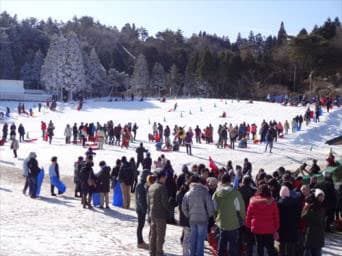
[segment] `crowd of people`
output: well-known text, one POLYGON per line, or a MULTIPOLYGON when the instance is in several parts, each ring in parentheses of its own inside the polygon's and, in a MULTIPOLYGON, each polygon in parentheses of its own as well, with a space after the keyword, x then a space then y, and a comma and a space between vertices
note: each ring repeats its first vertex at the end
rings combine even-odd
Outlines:
MULTIPOLYGON (((252 175, 252 163, 246 158, 242 166, 236 165, 234 169, 232 162, 228 161, 227 166, 219 168, 213 162, 208 167, 203 164, 188 166, 184 165, 179 176, 174 170, 170 161, 162 154, 154 162, 142 143, 136 150, 137 157, 128 160, 125 156, 117 160, 112 168, 105 161, 100 161, 98 168, 94 167, 93 160, 96 155, 93 151, 89 150, 74 163, 75 197, 81 197, 82 207, 92 209, 92 193, 100 193, 100 209, 110 208, 109 193, 118 185, 121 190, 123 203, 122 208, 131 209, 131 194, 135 194, 135 209, 138 217, 137 230, 137 247, 150 250, 150 255, 163 255, 163 246, 167 224, 179 224, 183 229, 180 237, 184 255, 204 255, 204 244, 206 239, 209 243, 212 255, 256 255, 264 255, 264 249, 270 255, 304 255, 311 256, 322 255, 325 232, 332 232, 334 221, 342 218, 342 185, 336 190, 331 175, 325 172, 323 182, 318 182, 315 174, 320 173, 321 169, 315 159, 309 170, 306 164, 299 167, 297 171, 292 172, 281 167, 269 175, 261 168, 254 179, 252 175), (142 232, 147 218, 150 227, 149 243, 145 243, 142 232), (302 183, 304 173, 312 175, 309 184, 302 183), (279 247, 275 248, 275 241, 279 241, 279 247), (177 208, 179 217, 175 217, 177 208)), ((39 171, 37 155, 32 151, 24 162, 24 174, 26 178, 23 194, 29 186, 31 198, 36 198, 37 178, 39 171)), ((60 174, 56 157, 52 157, 48 175, 59 178, 60 174)), ((336 166, 336 162, 331 152, 327 160, 327 166, 336 166)), ((53 185, 51 185, 51 196, 56 196, 53 185)))

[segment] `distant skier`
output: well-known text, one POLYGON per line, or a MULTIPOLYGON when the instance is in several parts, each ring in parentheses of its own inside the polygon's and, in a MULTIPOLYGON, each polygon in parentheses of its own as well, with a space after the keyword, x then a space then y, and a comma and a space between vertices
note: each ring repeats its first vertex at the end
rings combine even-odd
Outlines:
POLYGON ((178 106, 177 101, 174 106, 173 112, 174 110, 175 112, 178 106))

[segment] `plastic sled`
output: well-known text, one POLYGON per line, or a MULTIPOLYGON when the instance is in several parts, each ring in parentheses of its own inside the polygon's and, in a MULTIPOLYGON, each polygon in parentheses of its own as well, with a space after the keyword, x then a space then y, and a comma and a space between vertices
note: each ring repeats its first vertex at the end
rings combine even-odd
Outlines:
POLYGON ((114 189, 112 205, 115 206, 119 207, 123 207, 123 198, 120 184, 121 183, 117 182, 114 189))
POLYGON ((39 197, 41 191, 41 187, 43 182, 44 176, 44 169, 42 168, 38 174, 37 179, 37 183, 36 196, 39 197))
POLYGON ((34 142, 38 140, 37 138, 32 138, 34 139, 26 139, 23 141, 29 143, 34 142))
POLYGON ((63 182, 62 182, 59 180, 58 179, 56 176, 52 176, 54 177, 50 177, 50 181, 52 185, 53 185, 58 189, 58 193, 61 194, 65 192, 66 191, 66 187, 63 182))
POLYGON ((100 193, 93 193, 92 196, 93 205, 96 207, 100 206, 100 193))
POLYGON ((164 152, 170 152, 174 150, 171 148, 162 148, 161 151, 164 152))

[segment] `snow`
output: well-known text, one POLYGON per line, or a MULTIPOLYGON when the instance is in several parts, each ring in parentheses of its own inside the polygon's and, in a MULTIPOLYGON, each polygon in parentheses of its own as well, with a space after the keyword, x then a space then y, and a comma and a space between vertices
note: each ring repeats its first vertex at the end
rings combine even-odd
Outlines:
MULTIPOLYGON (((175 124, 182 126, 195 128, 198 124, 202 130, 210 123, 214 126, 214 140, 217 140, 217 129, 219 124, 230 123, 234 125, 245 121, 250 124, 256 123, 259 129, 262 120, 290 121, 295 115, 304 113, 306 107, 296 107, 284 106, 275 103, 257 102, 251 104, 244 101, 237 102, 236 100, 200 99, 185 99, 169 100, 164 103, 157 100, 151 100, 143 102, 136 101, 112 102, 90 100, 85 102, 83 110, 79 111, 76 110, 77 103, 59 103, 56 113, 45 108, 39 113, 36 108, 36 103, 26 103, 26 110, 34 106, 34 117, 19 116, 15 113, 12 113, 9 122, 22 123, 31 138, 38 138, 38 141, 31 143, 21 143, 18 153, 20 158, 14 159, 7 142, 5 147, 0 147, 0 164, 21 168, 23 159, 32 151, 37 152, 39 164, 47 170, 52 156, 57 156, 59 160, 61 175, 73 175, 73 162, 87 150, 79 145, 66 145, 64 141, 64 129, 67 124, 86 122, 103 123, 113 119, 115 126, 119 123, 123 125, 129 122, 138 123, 137 141, 131 145, 128 150, 115 146, 105 145, 102 151, 96 150, 95 167, 100 160, 104 160, 113 167, 116 159, 123 156, 136 157, 135 149, 142 141, 155 160, 162 152, 157 152, 153 143, 148 143, 148 134, 152 132, 152 122, 160 122, 165 127, 167 123, 172 130, 175 124), (41 139, 40 121, 47 122, 51 120, 55 123, 55 136, 51 145, 41 139), (169 112, 174 106, 176 101, 178 106, 177 110, 169 112), (224 110, 227 114, 227 118, 220 118, 224 110)), ((342 109, 334 109, 329 115, 325 112, 319 123, 312 123, 302 131, 289 135, 275 143, 273 153, 264 153, 264 145, 256 145, 249 141, 247 149, 218 149, 215 145, 193 144, 193 156, 186 155, 185 148, 181 147, 180 152, 164 152, 165 156, 170 159, 176 172, 180 171, 183 164, 197 164, 201 163, 208 164, 208 156, 212 157, 218 165, 226 165, 228 160, 232 160, 234 165, 243 163, 245 156, 252 162, 254 173, 260 168, 264 168, 267 172, 271 172, 281 166, 294 170, 301 162, 309 161, 314 158, 318 159, 321 166, 325 165, 325 159, 331 147, 339 158, 342 153, 341 147, 324 145, 325 141, 342 133, 342 109)), ((1 102, 0 111, 4 111, 6 106, 10 106, 12 112, 16 111, 17 102, 1 102)))
MULTIPOLYGON (((135 149, 141 141, 149 149, 154 159, 160 155, 152 143, 148 143, 147 135, 152 132, 153 121, 169 125, 171 130, 175 124, 193 128, 198 124, 202 129, 210 123, 214 126, 214 140, 218 140, 216 131, 219 124, 230 123, 237 124, 244 121, 251 123, 255 122, 259 127, 262 120, 276 119, 280 121, 291 120, 293 116, 304 113, 306 107, 285 107, 275 103, 255 102, 251 104, 244 101, 236 102, 214 99, 176 99, 162 103, 156 100, 141 102, 110 102, 87 100, 82 111, 76 111, 76 103, 58 103, 57 111, 53 112, 46 109, 38 113, 36 103, 25 103, 26 108, 34 107, 34 117, 19 116, 13 112, 8 122, 23 123, 31 138, 39 138, 35 143, 20 143, 19 159, 14 159, 8 143, 0 147, 0 255, 91 255, 101 252, 101 255, 148 255, 148 252, 136 248, 136 234, 137 220, 134 210, 126 210, 114 207, 110 210, 90 210, 82 208, 79 199, 74 199, 72 181, 73 163, 79 155, 84 155, 86 149, 78 145, 64 145, 64 129, 67 123, 96 122, 104 123, 112 118, 115 124, 120 123, 137 122, 139 127, 136 143, 130 145, 129 149, 106 145, 102 151, 96 151, 95 162, 95 170, 98 170, 98 161, 103 160, 113 167, 116 159, 124 155, 130 157, 135 155, 135 149), (68 189, 65 195, 54 198, 50 197, 48 179, 45 179, 40 199, 33 200, 22 194, 23 180, 21 173, 22 160, 32 151, 37 152, 39 164, 47 170, 51 157, 55 155, 59 158, 60 170, 68 189), (40 131, 40 121, 53 121, 56 127, 54 139, 52 145, 42 141, 40 131), (167 112, 174 107, 175 102, 179 103, 176 112, 167 112), (227 114, 228 118, 218 118, 224 110, 227 114)), ((334 109, 330 114, 324 113, 320 123, 312 123, 302 131, 288 136, 275 144, 274 153, 264 153, 264 145, 256 145, 249 143, 247 149, 217 149, 215 145, 193 144, 193 156, 187 156, 183 147, 180 152, 164 153, 172 162, 176 172, 180 172, 181 166, 185 164, 202 163, 207 164, 209 155, 220 165, 225 165, 228 160, 232 160, 234 165, 242 163, 246 156, 253 163, 254 173, 261 167, 270 172, 281 166, 294 170, 300 163, 315 158, 319 160, 319 164, 324 167, 324 159, 331 149, 341 158, 341 147, 324 145, 326 140, 342 134, 342 109, 334 109)), ((181 255, 181 247, 179 241, 182 229, 168 224, 164 249, 167 255, 181 255)), ((323 255, 339 255, 341 234, 335 234, 328 237, 323 255)), ((4 102, 0 103, 0 112, 9 106, 12 112, 16 111, 17 102, 4 102)), ((144 229, 144 238, 147 243, 149 228, 147 222, 144 229)))

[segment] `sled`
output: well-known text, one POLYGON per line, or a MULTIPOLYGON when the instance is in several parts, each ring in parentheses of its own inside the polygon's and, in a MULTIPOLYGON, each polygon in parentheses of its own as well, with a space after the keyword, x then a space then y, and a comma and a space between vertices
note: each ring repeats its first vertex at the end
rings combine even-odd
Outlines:
POLYGON ((1 139, 0 142, 0 146, 3 146, 5 144, 5 140, 3 139, 1 139))
POLYGON ((253 144, 259 144, 260 142, 260 140, 256 139, 253 141, 253 144))
POLYGON ((171 148, 162 148, 161 151, 164 152, 170 152, 174 150, 171 148))
POLYGON ((54 177, 50 177, 50 181, 52 185, 53 185, 58 189, 58 193, 61 194, 65 192, 66 191, 66 187, 63 182, 62 182, 59 180, 58 180, 57 176, 52 176, 54 177))
POLYGON ((96 143, 86 143, 85 146, 90 147, 96 147, 99 145, 96 143))
POLYGON ((92 197, 93 205, 96 207, 100 206, 100 193, 95 192, 95 193, 92 194, 92 197))
POLYGON ((41 191, 41 187, 43 182, 44 176, 44 169, 42 168, 38 174, 37 179, 36 195, 36 197, 39 197, 41 191))
POLYGON ((34 142, 38 140, 37 138, 32 138, 34 139, 24 139, 24 142, 30 143, 34 142))
POLYGON ((90 147, 94 152, 94 150, 98 150, 101 149, 97 146, 92 146, 90 147))
POLYGON ((174 110, 173 109, 169 109, 168 112, 173 112, 174 110))
POLYGON ((112 205, 115 206, 119 207, 123 207, 123 198, 120 184, 121 183, 117 182, 114 188, 113 198, 112 205))

